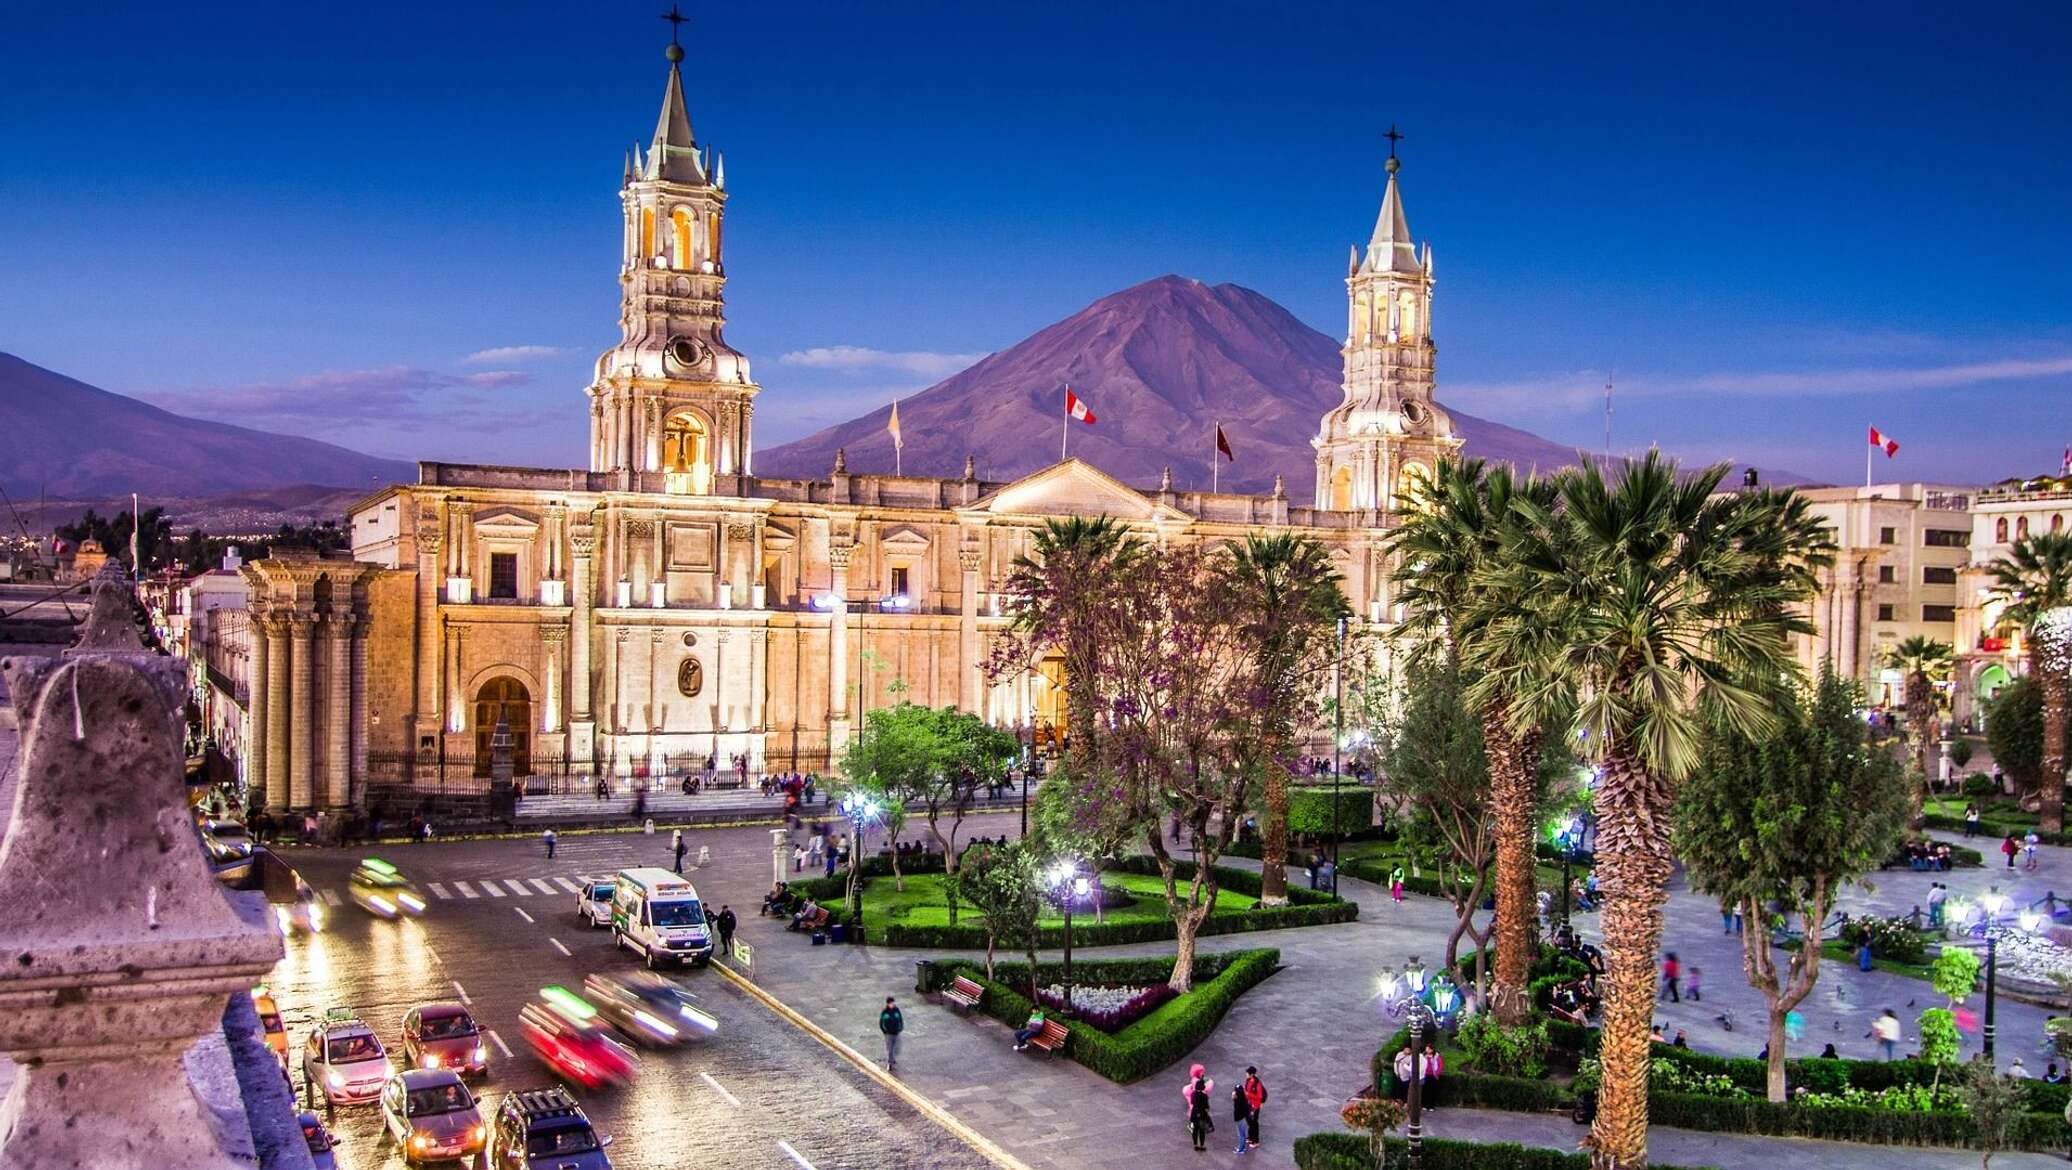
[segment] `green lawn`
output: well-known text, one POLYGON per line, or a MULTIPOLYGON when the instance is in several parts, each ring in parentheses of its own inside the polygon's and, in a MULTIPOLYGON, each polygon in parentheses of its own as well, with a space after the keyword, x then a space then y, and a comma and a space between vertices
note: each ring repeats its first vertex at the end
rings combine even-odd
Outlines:
MULTIPOLYGON (((940 872, 906 876, 902 892, 890 877, 868 879, 861 894, 866 923, 915 927, 948 926, 949 918, 940 872)), ((1128 891, 1134 899, 1127 906, 1112 906, 1105 911, 1101 920, 1110 924, 1170 921, 1160 877, 1119 873, 1102 874, 1103 885, 1128 891)), ((1215 914, 1241 914, 1257 905, 1256 898, 1219 889, 1215 914)), ((1040 922, 1045 926, 1062 925, 1062 912, 1048 907, 1040 922)), ((960 908, 958 925, 971 925, 983 920, 967 907, 960 908)), ((1075 911, 1075 924, 1092 923, 1094 915, 1075 911)), ((1183 895, 1187 884, 1181 883, 1183 895)))
MULTIPOLYGON (((1341 865, 1358 861, 1372 860, 1378 863, 1398 864, 1404 862, 1405 852, 1401 843, 1393 841, 1370 840, 1345 842, 1340 850, 1341 865)), ((1539 886, 1559 893, 1561 869, 1559 864, 1541 859, 1536 862, 1536 873, 1539 886)), ((1585 880, 1591 870, 1588 866, 1578 863, 1571 866, 1570 877, 1577 881, 1585 880)), ((1429 873, 1432 867, 1427 863, 1423 868, 1429 873)), ((1301 876, 1299 872, 1294 875, 1297 881, 1301 876)), ((1406 875, 1410 868, 1405 864, 1406 875)))
POLYGON ((1979 808, 1982 821, 2003 825, 2029 827, 2038 823, 2038 814, 2022 810, 2017 803, 2011 801, 1993 800, 1982 802, 1967 798, 1934 798, 1925 802, 1924 810, 1927 814, 1944 816, 1961 820, 1967 807, 1975 805, 1979 808))

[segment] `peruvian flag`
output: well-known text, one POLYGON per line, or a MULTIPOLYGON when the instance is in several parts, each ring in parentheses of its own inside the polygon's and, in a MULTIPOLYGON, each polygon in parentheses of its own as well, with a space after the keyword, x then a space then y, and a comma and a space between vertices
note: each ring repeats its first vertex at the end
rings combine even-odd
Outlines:
POLYGON ((1097 420, 1085 401, 1077 397, 1067 385, 1065 389, 1065 410, 1069 417, 1090 425, 1095 424, 1097 420))
POLYGON ((1894 439, 1880 432, 1877 427, 1873 426, 1869 428, 1869 445, 1873 447, 1882 448, 1889 458, 1896 457, 1897 452, 1900 448, 1900 444, 1894 439))

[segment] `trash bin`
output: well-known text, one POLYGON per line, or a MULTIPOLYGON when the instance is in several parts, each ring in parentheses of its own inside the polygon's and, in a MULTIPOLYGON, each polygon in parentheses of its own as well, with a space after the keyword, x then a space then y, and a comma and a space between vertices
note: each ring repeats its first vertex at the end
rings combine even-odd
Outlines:
POLYGON ((830 926, 831 941, 837 944, 845 942, 845 924, 839 922, 835 922, 830 926))
POLYGON ((916 979, 915 990, 917 994, 925 995, 932 991, 932 969, 934 965, 933 960, 921 959, 915 961, 916 971, 916 979))

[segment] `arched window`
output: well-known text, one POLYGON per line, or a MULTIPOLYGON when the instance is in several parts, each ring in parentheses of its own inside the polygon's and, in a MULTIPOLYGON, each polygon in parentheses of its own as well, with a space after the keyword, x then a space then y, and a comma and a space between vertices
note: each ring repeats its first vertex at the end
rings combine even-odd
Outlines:
POLYGON ((2008 534, 2009 528, 2007 519, 2003 517, 1996 520, 1995 533, 1995 543, 2004 543, 2008 542, 2008 534))
POLYGON ((2050 527, 2050 531, 2053 533, 2061 532, 2063 528, 2063 515, 2060 513, 2054 513, 2051 518, 2050 527))
POLYGON ((2025 516, 2017 518, 2016 533, 2017 540, 2026 538, 2029 534, 2029 519, 2025 516))
POLYGON ((710 488, 710 468, 709 464, 710 436, 702 418, 692 411, 684 410, 671 414, 664 422, 661 457, 667 490, 677 494, 706 494, 710 488))
POLYGON ((529 691, 515 678, 505 676, 491 679, 479 690, 475 703, 475 755, 474 774, 479 777, 490 777, 495 762, 497 729, 500 723, 506 726, 509 734, 513 777, 523 777, 531 773, 530 746, 531 712, 529 691))
POLYGON ((716 265, 721 262, 721 217, 717 211, 708 214, 706 238, 709 260, 716 265))
POLYGON ((694 267, 693 232, 694 221, 692 213, 687 208, 679 207, 672 212, 673 241, 674 245, 673 266, 678 269, 690 269, 694 267))
POLYGON ((1337 511, 1350 511, 1353 506, 1353 475, 1351 467, 1341 466, 1331 476, 1331 508, 1337 511))
POLYGON ((1400 509, 1413 507, 1419 502, 1430 472, 1424 464, 1414 461, 1403 464, 1397 478, 1395 506, 1400 509))
POLYGON ((1365 342, 1371 338, 1373 330, 1372 314, 1369 299, 1365 292, 1356 296, 1353 307, 1354 320, 1352 334, 1355 340, 1365 342))
POLYGON ((655 253, 655 229, 654 214, 652 208, 644 208, 641 212, 640 259, 644 262, 655 253))
POLYGON ((1413 296, 1405 295, 1401 302, 1401 335, 1405 340, 1417 337, 1417 305, 1413 296))

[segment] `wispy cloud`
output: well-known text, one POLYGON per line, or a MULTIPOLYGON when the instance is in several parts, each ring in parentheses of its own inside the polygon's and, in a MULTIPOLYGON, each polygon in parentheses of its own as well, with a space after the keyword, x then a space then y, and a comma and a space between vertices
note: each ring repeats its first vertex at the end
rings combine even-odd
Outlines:
POLYGON ((959 354, 918 351, 893 352, 863 347, 842 345, 812 348, 784 353, 778 359, 781 365, 849 372, 891 369, 929 378, 942 378, 963 370, 986 356, 982 353, 959 354))
POLYGON ((443 419, 484 407, 497 399, 494 392, 531 381, 529 373, 505 370, 456 375, 404 365, 372 369, 324 372, 240 385, 147 393, 139 396, 175 413, 217 418, 242 425, 307 427, 443 419))
POLYGON ((478 365, 516 364, 555 356, 565 352, 563 347, 543 345, 514 345, 488 348, 471 353, 462 359, 462 364, 478 365))
MULTIPOLYGON (((1911 367, 1849 368, 1666 376, 1618 375, 1614 400, 1635 397, 1796 397, 1935 390, 2005 381, 2072 376, 2072 355, 1911 367)), ((1504 382, 1442 386, 1441 397, 1475 408, 1558 414, 1596 408, 1602 402, 1606 377, 1602 371, 1588 369, 1504 382)))

